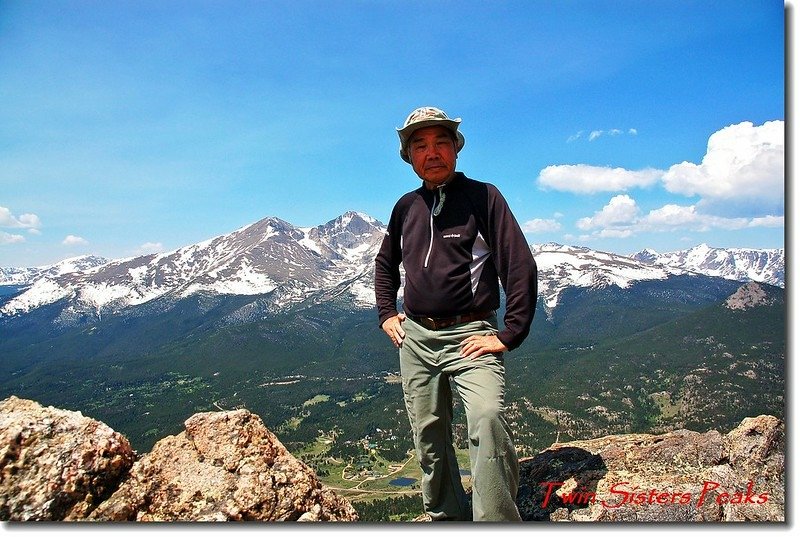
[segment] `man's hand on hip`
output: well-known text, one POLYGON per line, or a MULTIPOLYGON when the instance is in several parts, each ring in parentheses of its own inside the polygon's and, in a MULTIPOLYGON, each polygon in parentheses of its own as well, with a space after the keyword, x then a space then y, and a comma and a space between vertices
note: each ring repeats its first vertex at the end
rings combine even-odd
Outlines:
POLYGON ((405 333, 402 327, 402 322, 406 320, 406 315, 402 313, 398 314, 398 315, 388 318, 381 326, 385 333, 389 336, 396 348, 401 348, 405 333))
POLYGON ((485 354, 506 352, 509 349, 493 334, 482 336, 470 336, 461 343, 461 356, 470 359, 474 359, 485 354))

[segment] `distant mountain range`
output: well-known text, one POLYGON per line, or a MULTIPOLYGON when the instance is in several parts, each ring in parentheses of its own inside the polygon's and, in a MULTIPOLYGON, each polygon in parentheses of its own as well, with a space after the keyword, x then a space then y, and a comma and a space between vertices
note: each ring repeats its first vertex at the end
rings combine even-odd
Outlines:
POLYGON ((299 228, 277 218, 267 218, 233 232, 167 253, 96 263, 96 258, 80 258, 71 261, 71 265, 83 268, 73 271, 47 269, 4 270, 13 277, 8 283, 29 286, 0 307, 0 318, 26 314, 42 306, 61 303, 63 315, 93 313, 100 315, 147 303, 157 299, 178 300, 195 294, 252 296, 267 295, 272 310, 281 310, 321 293, 345 286, 356 304, 370 305, 372 293, 365 285, 371 277, 374 256, 384 232, 380 223, 366 215, 350 212, 326 224, 312 228, 299 228))
MULTIPOLYGON (((379 221, 363 213, 349 212, 325 224, 310 228, 301 228, 274 217, 267 218, 230 233, 170 252, 117 260, 89 256, 69 259, 49 267, 0 269, 0 285, 14 286, 13 292, 0 297, 0 320, 22 316, 44 306, 58 305, 58 322, 94 318, 158 300, 163 304, 170 304, 192 295, 241 296, 259 296, 261 310, 275 313, 306 303, 317 303, 344 296, 355 309, 374 307, 373 282, 373 262, 386 228, 379 221)), ((767 250, 710 248, 704 244, 688 250, 661 254, 647 249, 630 257, 586 248, 549 243, 530 246, 540 270, 540 293, 547 312, 552 313, 566 289, 616 286, 623 289, 636 282, 668 279, 677 275, 700 274, 741 281, 763 282, 782 287, 784 283, 784 249, 767 250)))
POLYGON ((678 267, 702 274, 740 281, 753 281, 766 283, 780 287, 785 287, 785 270, 784 249, 712 248, 705 244, 701 244, 690 249, 660 254, 652 250, 644 250, 633 255, 633 259, 649 265, 678 267))

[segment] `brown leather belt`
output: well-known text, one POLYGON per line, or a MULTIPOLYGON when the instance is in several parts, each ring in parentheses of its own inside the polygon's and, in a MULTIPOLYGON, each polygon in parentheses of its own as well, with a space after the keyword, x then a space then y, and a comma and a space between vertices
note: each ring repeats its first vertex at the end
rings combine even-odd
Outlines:
POLYGON ((430 330, 436 330, 460 324, 486 319, 494 313, 493 311, 483 311, 464 314, 451 317, 437 318, 407 315, 410 319, 430 330))

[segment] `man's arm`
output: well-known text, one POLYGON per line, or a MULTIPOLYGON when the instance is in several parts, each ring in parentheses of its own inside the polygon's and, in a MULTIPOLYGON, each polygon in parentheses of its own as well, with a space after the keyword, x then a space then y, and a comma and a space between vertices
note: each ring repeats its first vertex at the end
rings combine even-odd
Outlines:
POLYGON ((538 291, 537 276, 537 267, 529 246, 518 223, 500 192, 489 184, 488 228, 491 239, 492 255, 500 280, 506 294, 506 312, 504 318, 504 329, 497 334, 498 340, 510 350, 519 346, 529 334, 535 311, 538 291))
POLYGON ((397 294, 400 287, 400 275, 399 266, 402 259, 402 253, 400 245, 400 239, 402 232, 402 221, 399 208, 395 206, 380 249, 375 259, 375 293, 380 327, 385 331, 395 345, 399 347, 405 334, 402 329, 401 324, 405 317, 397 312, 397 294))

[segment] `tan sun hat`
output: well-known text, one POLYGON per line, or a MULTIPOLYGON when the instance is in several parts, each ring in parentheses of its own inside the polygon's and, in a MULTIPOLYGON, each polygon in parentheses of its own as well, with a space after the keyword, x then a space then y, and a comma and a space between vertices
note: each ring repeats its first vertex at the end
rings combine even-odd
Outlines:
POLYGON ((452 131, 456 137, 456 152, 458 153, 463 147, 465 143, 465 137, 457 130, 462 119, 458 118, 450 119, 443 110, 433 107, 421 107, 413 111, 406 119, 402 128, 397 129, 400 140, 400 148, 399 152, 402 159, 407 163, 411 163, 407 150, 407 143, 413 132, 421 128, 431 126, 442 126, 452 131))

